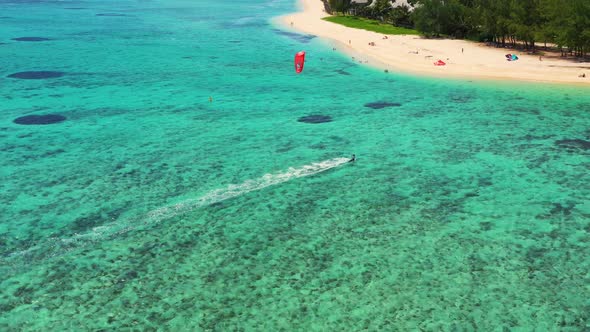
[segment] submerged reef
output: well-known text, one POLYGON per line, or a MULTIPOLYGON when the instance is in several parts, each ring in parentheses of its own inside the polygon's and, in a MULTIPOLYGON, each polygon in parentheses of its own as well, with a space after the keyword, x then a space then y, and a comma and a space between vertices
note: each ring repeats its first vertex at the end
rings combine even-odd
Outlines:
POLYGON ((41 79, 56 78, 61 77, 66 74, 64 72, 54 71, 26 71, 24 72, 19 72, 12 74, 8 75, 7 77, 11 78, 26 79, 41 79))
POLYGON ((301 117, 296 121, 301 122, 315 124, 321 123, 330 122, 332 121, 332 117, 327 115, 311 115, 307 116, 301 117))
POLYGON ((40 37, 18 37, 16 38, 12 38, 12 40, 17 41, 27 41, 36 42, 43 41, 47 41, 51 40, 50 38, 40 37))
POLYGON ((278 29, 273 29, 273 31, 279 35, 288 37, 296 41, 303 43, 308 43, 313 39, 317 37, 315 35, 307 34, 301 34, 285 31, 278 29))
POLYGON ((44 115, 29 115, 20 117, 13 120, 14 123, 24 125, 44 125, 57 123, 65 121, 66 117, 61 115, 55 114, 48 114, 44 115))
POLYGON ((568 149, 578 149, 589 150, 590 148, 590 141, 588 141, 580 139, 562 139, 564 140, 559 140, 555 141, 555 144, 561 147, 568 149))
POLYGON ((376 102, 372 102, 364 104, 365 107, 375 109, 380 109, 390 107, 399 107, 403 105, 401 103, 397 103, 385 102, 378 101, 376 102))
POLYGON ((335 72, 341 75, 349 76, 352 75, 348 72, 342 69, 339 69, 335 70, 335 72))
POLYGON ((116 17, 120 17, 129 16, 125 14, 111 13, 98 13, 100 14, 96 14, 96 16, 107 16, 116 17))

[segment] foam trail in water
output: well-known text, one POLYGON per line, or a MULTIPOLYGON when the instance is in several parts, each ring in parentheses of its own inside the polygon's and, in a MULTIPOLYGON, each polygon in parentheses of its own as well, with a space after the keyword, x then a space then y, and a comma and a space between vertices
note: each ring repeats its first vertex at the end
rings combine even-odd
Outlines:
POLYGON ((337 158, 321 162, 315 163, 298 168, 289 168, 286 172, 271 174, 267 174, 255 180, 248 180, 240 184, 232 184, 225 188, 212 191, 201 197, 196 199, 189 199, 170 206, 159 208, 148 213, 148 222, 159 222, 163 220, 171 218, 180 214, 186 213, 197 208, 213 204, 254 191, 259 190, 294 179, 316 174, 336 167, 348 162, 348 158, 337 158))
POLYGON ((77 234, 69 238, 53 238, 42 244, 8 255, 9 258, 20 257, 40 254, 43 258, 59 255, 76 248, 81 247, 105 238, 120 235, 142 226, 161 222, 179 215, 187 213, 198 208, 210 205, 254 191, 259 190, 294 179, 312 175, 329 170, 347 163, 350 159, 344 158, 336 158, 314 163, 297 168, 291 168, 283 172, 266 174, 259 178, 252 180, 248 180, 240 184, 231 184, 224 188, 211 191, 198 198, 185 200, 178 203, 153 210, 143 216, 126 222, 118 221, 93 228, 93 230, 82 234, 77 234))

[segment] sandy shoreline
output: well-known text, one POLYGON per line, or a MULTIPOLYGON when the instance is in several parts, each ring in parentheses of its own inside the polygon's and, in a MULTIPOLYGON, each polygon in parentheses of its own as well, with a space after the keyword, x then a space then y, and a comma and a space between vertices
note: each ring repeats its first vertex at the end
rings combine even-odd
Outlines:
POLYGON ((319 36, 333 41, 337 50, 357 55, 356 61, 360 61, 369 65, 394 72, 402 72, 427 76, 478 79, 529 81, 586 85, 590 86, 590 62, 576 62, 545 55, 539 62, 539 56, 500 48, 488 47, 480 43, 461 40, 433 40, 410 35, 390 35, 387 39, 383 39, 384 35, 364 30, 349 28, 322 20, 322 17, 329 16, 323 10, 322 0, 297 0, 302 11, 279 17, 276 22, 284 27, 319 36), (519 60, 514 62, 506 61, 505 54, 514 52, 518 55, 519 60), (435 66, 433 63, 440 59, 446 62, 446 66, 435 66), (577 77, 582 73, 586 73, 586 78, 577 77), (372 41, 376 46, 371 46, 372 41))

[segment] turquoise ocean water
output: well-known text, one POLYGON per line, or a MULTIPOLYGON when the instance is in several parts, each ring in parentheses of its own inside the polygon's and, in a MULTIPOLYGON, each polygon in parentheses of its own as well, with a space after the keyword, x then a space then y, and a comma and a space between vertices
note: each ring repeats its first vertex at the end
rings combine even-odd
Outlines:
POLYGON ((46 1, 0 0, 0 329, 4 331, 124 330, 263 331, 453 330, 580 331, 590 329, 590 183, 590 96, 588 88, 556 85, 419 78, 372 69, 331 48, 335 46, 312 36, 290 33, 269 23, 273 17, 296 10, 294 0, 46 1), (64 115, 66 121, 45 125, 24 125, 13 122, 18 117, 51 114, 64 115), (20 79, 7 76, 25 71, 55 71, 64 75, 45 79, 20 79), (300 50, 308 51, 303 74, 295 76, 292 56, 300 50), (297 120, 310 115, 330 116, 332 122, 306 123, 297 120), (19 37, 42 37, 50 40, 18 41, 19 37), (386 108, 370 108, 368 103, 390 103, 386 108), (354 152, 358 159, 354 164, 344 162, 354 152))

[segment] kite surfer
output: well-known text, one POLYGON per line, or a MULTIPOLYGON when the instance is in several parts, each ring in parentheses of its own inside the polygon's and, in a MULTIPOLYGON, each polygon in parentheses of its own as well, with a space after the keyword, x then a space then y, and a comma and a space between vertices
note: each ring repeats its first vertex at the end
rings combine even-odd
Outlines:
POLYGON ((350 160, 347 162, 355 162, 356 158, 356 155, 354 154, 352 154, 352 156, 350 160))

